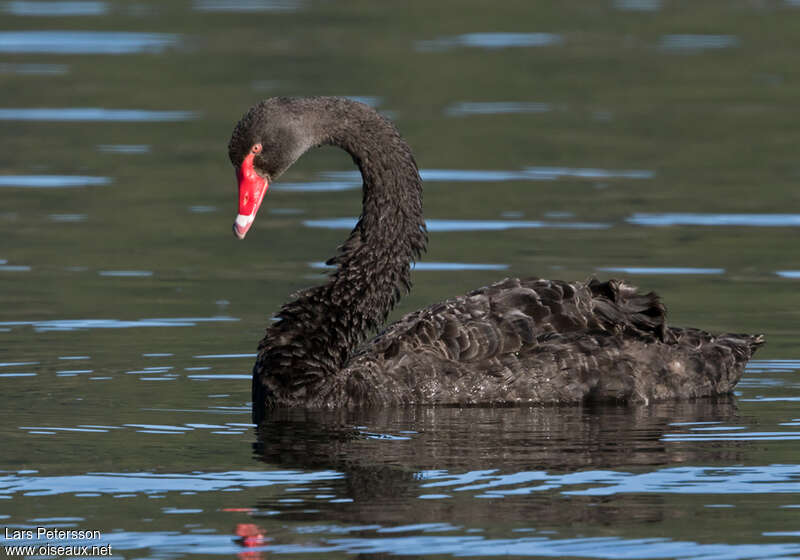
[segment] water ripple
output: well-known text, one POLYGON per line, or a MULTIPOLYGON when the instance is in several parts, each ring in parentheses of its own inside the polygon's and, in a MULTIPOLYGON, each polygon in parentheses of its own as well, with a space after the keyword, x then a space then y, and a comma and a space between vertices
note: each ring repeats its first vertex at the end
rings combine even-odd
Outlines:
POLYGON ((194 356, 194 358, 199 359, 218 359, 241 358, 253 358, 258 355, 254 353, 243 353, 241 354, 220 354, 198 355, 194 356))
POLYGON ((98 151, 105 153, 132 154, 142 154, 150 152, 150 145, 107 144, 97 145, 98 151))
MULTIPOLYGON (((520 170, 477 170, 455 169, 422 169, 419 174, 425 182, 493 182, 516 181, 554 181, 567 178, 598 180, 617 179, 651 179, 656 176, 653 170, 621 170, 594 168, 542 167, 527 167, 520 170)), ((270 188, 276 191, 299 192, 334 192, 361 189, 362 181, 359 171, 329 171, 320 174, 324 181, 315 181, 280 183, 270 188)))
POLYGON ((607 272, 616 272, 634 275, 640 274, 645 275, 649 274, 658 275, 716 275, 725 273, 725 269, 719 268, 702 268, 680 267, 600 267, 596 270, 607 272))
MULTIPOLYGON (((787 441, 800 440, 800 432, 791 432, 787 431, 783 432, 738 432, 728 433, 710 434, 706 433, 698 434, 666 434, 661 440, 671 442, 702 441, 787 441)), ((763 400, 765 399, 742 399, 744 401, 763 400)), ((740 429, 738 428, 722 428, 725 429, 740 429)))
POLYGON ((149 110, 127 109, 83 108, 14 108, 0 109, 0 120, 13 121, 45 121, 49 122, 58 121, 83 122, 96 121, 121 122, 166 122, 185 121, 197 118, 197 112, 178 110, 173 111, 165 110, 149 110))
POLYGON ((149 277, 153 276, 153 272, 144 270, 104 270, 97 273, 101 276, 110 277, 149 277))
POLYGON ((87 218, 87 214, 51 214, 48 216, 51 221, 65 223, 69 223, 84 222, 87 218))
POLYGON ((251 380, 253 376, 250 374, 191 374, 186 377, 192 379, 218 379, 229 380, 238 379, 251 380))
POLYGON ((377 108, 383 103, 383 99, 379 96, 365 95, 345 95, 341 96, 369 106, 373 108, 377 108))
MULTIPOLYGON (((173 531, 121 531, 104 534, 101 543, 111 545, 114 550, 140 551, 144 546, 159 557, 171 557, 190 551, 201 552, 207 555, 243 555, 290 554, 302 556, 336 553, 355 555, 375 555, 481 557, 511 556, 520 557, 577 557, 611 559, 629 558, 665 559, 678 557, 687 560, 741 560, 757 558, 787 558, 800 552, 800 543, 704 544, 661 537, 633 539, 611 536, 556 539, 542 531, 530 536, 511 538, 501 538, 478 535, 445 535, 436 533, 457 531, 462 528, 441 523, 386 527, 374 524, 349 526, 329 525, 303 526, 293 528, 296 534, 320 535, 317 540, 286 544, 276 543, 268 537, 263 545, 243 548, 228 534, 211 534, 195 531, 180 533, 173 531)), ((161 512, 176 512, 190 514, 200 508, 175 509, 163 508, 161 512)), ((27 545, 44 544, 37 539, 20 539, 19 544, 27 545)), ((65 540, 52 540, 49 544, 70 544, 65 540)), ((784 536, 787 532, 777 532, 776 535, 784 536)), ((0 542, 8 542, 1 536, 0 542)))
POLYGON ((540 32, 526 33, 494 32, 495 33, 483 32, 481 33, 471 33, 447 37, 441 37, 433 40, 421 41, 416 42, 416 49, 420 51, 442 51, 460 47, 470 47, 494 50, 511 47, 540 47, 558 45, 563 44, 563 38, 561 34, 540 32))
POLYGON ((710 226, 739 226, 762 227, 795 227, 800 226, 800 214, 715 214, 693 213, 637 213, 626 219, 627 223, 646 226, 662 226, 685 225, 710 226))
MULTIPOLYGON (((450 271, 473 270, 507 270, 510 266, 506 264, 474 263, 446 262, 418 262, 412 264, 411 268, 415 270, 426 271, 450 271)), ((319 269, 332 269, 336 267, 321 261, 308 263, 312 268, 319 269)))
MULTIPOLYGON (((765 466, 712 468, 706 467, 685 467, 667 468, 645 473, 631 473, 619 471, 584 471, 559 475, 541 471, 527 471, 500 475, 494 470, 471 471, 463 474, 453 474, 431 471, 421 473, 423 479, 433 481, 422 484, 422 488, 438 488, 449 487, 451 492, 472 491, 481 491, 476 497, 503 497, 558 489, 563 495, 588 496, 604 496, 627 493, 716 494, 800 493, 800 465, 767 465, 765 466), (569 486, 591 486, 573 490, 569 486)), ((710 434, 695 434, 701 437, 716 437, 710 434)))
MULTIPOLYGON (((68 476, 30 476, 15 474, 0 476, 0 495, 23 494, 27 496, 47 496, 91 492, 102 494, 131 493, 141 493, 148 494, 181 491, 212 492, 235 488, 263 487, 279 484, 306 484, 314 482, 341 479, 343 475, 335 471, 300 472, 296 471, 231 471, 218 473, 195 472, 187 474, 122 473, 102 472, 68 476)), ((43 428, 50 431, 56 428, 43 428)))
POLYGON ((193 9, 197 11, 208 12, 227 12, 240 13, 263 12, 289 12, 296 11, 301 8, 303 4, 302 0, 195 0, 193 4, 193 9))
POLYGON ((622 11, 655 12, 658 11, 662 8, 662 0, 615 0, 614 5, 615 9, 622 11))
MULTIPOLYGON (((745 370, 750 373, 758 373, 769 372, 774 373, 791 372, 800 368, 800 360, 788 359, 777 359, 763 360, 753 359, 745 366, 745 370)), ((748 386, 753 380, 746 378, 740 382, 746 384, 742 386, 748 386)), ((770 382, 761 378, 764 385, 770 382)), ((783 385, 784 381, 776 381, 777 384, 783 385)))
POLYGON ((46 16, 51 17, 74 16, 94 16, 107 14, 108 9, 106 3, 101 1, 33 1, 17 0, 19 1, 8 1, 2 10, 12 15, 21 16, 46 16))
POLYGON ((27 265, 6 265, 2 264, 4 265, 0 265, 0 271, 7 272, 23 272, 30 271, 31 267, 27 265))
POLYGON ((105 54, 160 53, 178 44, 178 35, 161 33, 121 32, 79 31, 2 31, 0 35, 0 52, 11 53, 46 53, 69 54, 105 54))
MULTIPOLYGON (((111 545, 114 550, 140 551, 144 547, 159 557, 171 557, 193 551, 209 555, 245 555, 288 554, 302 556, 338 553, 370 556, 374 555, 480 557, 577 557, 607 559, 634 558, 660 559, 679 558, 686 560, 742 560, 758 558, 788 558, 800 553, 800 543, 773 543, 705 544, 662 537, 631 539, 613 536, 566 538, 557 539, 543 531, 530 530, 534 535, 514 538, 502 538, 479 535, 447 535, 438 533, 458 531, 463 528, 441 523, 398 526, 364 525, 342 526, 333 524, 295 527, 292 531, 298 535, 320 535, 314 540, 303 539, 302 543, 275 543, 268 537, 263 545, 243 548, 228 534, 210 534, 194 531, 179 533, 172 531, 120 531, 103 534, 101 543, 111 545)), ((167 507, 161 511, 190 514, 200 508, 174 509, 167 507)), ((19 544, 27 545, 44 544, 37 539, 20 539, 19 544)), ((65 540, 51 540, 48 544, 71 544, 65 540)), ((776 536, 786 536, 788 532, 775 532, 776 536)), ((9 542, 0 536, 0 542, 9 542)))
MULTIPOLYGON (((456 169, 420 169, 420 175, 425 182, 489 182, 531 180, 552 181, 565 178, 598 179, 651 179, 655 177, 655 172, 651 170, 621 170, 597 168, 580 168, 562 167, 532 166, 517 170, 478 170, 456 169)), ((333 171, 320 174, 325 178, 351 181, 360 183, 360 173, 356 171, 333 171)))
POLYGON ((676 52, 684 52, 731 48, 739 46, 740 42, 738 37, 731 35, 689 34, 662 35, 660 42, 660 48, 664 50, 676 52))
MULTIPOLYGON (((612 226, 606 223, 586 222, 555 222, 533 221, 495 220, 460 220, 428 219, 426 223, 428 232, 492 231, 501 231, 513 229, 549 228, 560 229, 581 229, 585 230, 606 229, 612 226)), ((303 221, 304 226, 312 228, 341 229, 353 229, 357 222, 357 218, 332 218, 330 219, 308 220, 303 221)))
POLYGON ((549 112, 552 107, 549 103, 526 102, 458 102, 447 107, 444 112, 448 116, 484 115, 489 114, 515 114, 538 113, 549 112))
POLYGON ((383 537, 366 537, 329 539, 322 543, 270 545, 263 548, 275 553, 300 554, 343 552, 367 555, 395 554, 429 556, 464 556, 475 557, 516 556, 612 558, 639 558, 658 559, 665 558, 734 560, 782 556, 800 553, 800 544, 700 544, 693 542, 671 540, 667 537, 655 538, 627 539, 618 537, 602 537, 554 539, 544 536, 511 539, 491 538, 476 535, 450 536, 430 536, 410 535, 391 538, 383 537))
POLYGON ((93 186, 102 186, 112 184, 112 179, 108 177, 91 176, 49 175, 0 175, 0 187, 31 188, 63 188, 93 186))
POLYGON ((92 329, 109 329, 155 327, 184 327, 195 326, 199 323, 206 322, 227 322, 238 321, 238 318, 223 316, 214 316, 212 317, 160 318, 150 318, 134 320, 100 319, 71 319, 40 321, 16 321, 0 322, 0 327, 32 326, 36 332, 55 332, 74 331, 92 329))

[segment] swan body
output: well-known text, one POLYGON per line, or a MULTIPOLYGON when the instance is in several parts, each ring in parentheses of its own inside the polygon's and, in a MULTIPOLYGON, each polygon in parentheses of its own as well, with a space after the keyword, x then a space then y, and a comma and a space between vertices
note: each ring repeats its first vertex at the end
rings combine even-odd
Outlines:
POLYGON ((505 280, 406 315, 365 344, 366 335, 382 326, 399 297, 411 287, 409 266, 425 249, 427 238, 422 211, 422 183, 411 150, 390 122, 368 106, 341 98, 269 98, 250 109, 236 125, 228 149, 239 180, 239 212, 233 229, 243 239, 251 225, 268 185, 308 149, 329 143, 349 152, 363 177, 363 210, 357 225, 329 263, 336 267, 325 284, 298 292, 279 312, 260 344, 253 372, 253 419, 258 424, 269 407, 348 407, 433 404, 454 405, 554 404, 604 400, 639 403, 717 395, 731 392, 756 348, 763 343, 763 336, 709 333, 666 326, 666 310, 655 293, 642 294, 622 280, 567 282, 534 278, 505 280))

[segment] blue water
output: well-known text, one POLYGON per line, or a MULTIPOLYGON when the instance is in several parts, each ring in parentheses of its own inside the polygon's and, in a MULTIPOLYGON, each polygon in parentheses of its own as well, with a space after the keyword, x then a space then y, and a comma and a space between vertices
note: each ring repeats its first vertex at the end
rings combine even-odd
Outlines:
POLYGON ((712 226, 787 227, 797 227, 800 223, 800 214, 714 214, 680 213, 652 214, 640 213, 627 218, 627 222, 638 225, 651 226, 672 226, 679 225, 712 226))
POLYGON ((14 0, 6 2, 2 9, 9 14, 19 16, 43 16, 47 17, 60 16, 97 16, 106 14, 108 10, 107 2, 97 1, 34 1, 14 0))
POLYGON ((39 53, 68 54, 112 54, 117 55, 147 52, 158 53, 177 45, 179 41, 178 37, 172 34, 113 31, 1 31, 0 36, 0 53, 28 54, 39 53))
MULTIPOLYGON (((608 228, 611 224, 586 222, 540 221, 506 220, 461 220, 427 219, 426 224, 429 232, 487 231, 500 231, 512 229, 535 229, 542 228, 595 230, 608 228)), ((303 225, 310 228, 345 229, 350 231, 357 222, 357 218, 334 218, 321 220, 304 220, 303 225)))
POLYGON ((470 47, 488 49, 500 49, 512 47, 541 47, 559 45, 563 42, 562 36, 554 33, 539 32, 525 33, 496 32, 494 33, 471 33, 448 37, 442 37, 432 40, 418 41, 416 45, 418 51, 438 51, 461 47, 470 47))
POLYGON ((631 275, 647 274, 660 275, 689 274, 712 275, 724 274, 726 270, 718 268, 702 268, 680 267, 601 267, 597 269, 604 272, 610 272, 621 273, 631 275))
POLYGON ((153 111, 126 109, 81 108, 12 108, 10 109, 0 109, 0 120, 13 121, 43 121, 47 122, 68 121, 114 121, 118 122, 155 121, 162 121, 167 122, 188 120, 198 117, 195 113, 188 111, 153 111))
POLYGON ((86 176, 41 175, 0 175, 0 187, 29 188, 58 188, 71 187, 102 186, 112 184, 112 179, 108 177, 86 176))

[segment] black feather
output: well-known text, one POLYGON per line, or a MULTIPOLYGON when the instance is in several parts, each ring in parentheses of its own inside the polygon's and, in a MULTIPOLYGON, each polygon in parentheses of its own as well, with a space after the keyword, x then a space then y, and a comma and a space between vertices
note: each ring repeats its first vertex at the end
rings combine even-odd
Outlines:
POLYGON ((253 419, 259 423, 267 408, 279 406, 342 407, 377 405, 442 404, 577 403, 594 400, 640 402, 708 396, 731 392, 763 337, 726 334, 717 336, 698 330, 667 327, 665 308, 655 293, 640 294, 635 287, 618 280, 567 283, 536 278, 508 279, 407 315, 364 345, 367 334, 381 326, 401 295, 411 289, 410 265, 425 249, 427 237, 422 211, 422 183, 411 150, 391 123, 366 105, 343 99, 322 97, 297 99, 277 98, 264 101, 252 108, 235 127, 229 146, 230 161, 237 166, 256 141, 264 146, 256 164, 263 175, 275 179, 311 146, 334 144, 350 153, 363 178, 363 210, 357 225, 329 263, 337 267, 326 284, 301 291, 282 307, 260 344, 253 375, 253 419))

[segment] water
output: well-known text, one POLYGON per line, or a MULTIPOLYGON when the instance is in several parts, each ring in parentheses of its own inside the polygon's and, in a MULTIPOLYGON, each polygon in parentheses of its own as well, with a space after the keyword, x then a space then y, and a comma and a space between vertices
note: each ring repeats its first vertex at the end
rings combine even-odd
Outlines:
POLYGON ((111 183, 111 179, 107 177, 77 176, 41 175, 2 175, 0 178, 0 187, 31 188, 53 188, 76 187, 107 185, 111 183))
POLYGON ((115 558, 322 557, 521 557, 741 559, 800 557, 799 377, 797 152, 800 136, 792 122, 797 86, 797 2, 678 4, 652 0, 506 5, 487 11, 484 2, 351 4, 288 0, 149 3, 121 2, 0 2, 0 142, 0 391, 0 516, 3 545, 46 544, 23 530, 100 530, 99 538, 51 537, 50 545, 111 546, 115 558), (365 412, 285 412, 273 415, 258 433, 250 421, 250 371, 264 327, 288 294, 321 279, 324 265, 358 214, 360 180, 346 154, 328 148, 311 153, 272 186, 248 239, 239 243, 229 232, 236 210, 234 175, 225 151, 232 125, 251 104, 267 95, 352 96, 392 116, 413 147, 423 175, 431 246, 413 272, 415 287, 392 317, 507 276, 532 275, 570 279, 625 277, 664 296, 673 324, 736 332, 764 332, 767 339, 732 398, 641 407, 412 409, 365 412))
POLYGON ((178 37, 167 34, 128 32, 76 31, 36 31, 0 32, 0 53, 27 54, 51 53, 60 55, 77 54, 129 54, 146 52, 159 53, 178 43, 178 37))
POLYGON ((45 17, 62 16, 75 16, 102 15, 106 13, 108 8, 105 2, 97 1, 30 1, 19 0, 6 2, 2 9, 9 14, 20 16, 41 16, 45 17))
POLYGON ((122 110, 116 109, 112 110, 101 108, 60 108, 56 109, 46 108, 29 109, 25 108, 16 108, 14 109, 0 109, 0 120, 7 121, 42 121, 46 122, 63 121, 107 121, 126 122, 131 121, 135 122, 148 121, 182 121, 197 118, 191 111, 150 111, 126 109, 122 110))

